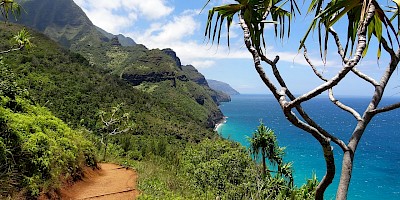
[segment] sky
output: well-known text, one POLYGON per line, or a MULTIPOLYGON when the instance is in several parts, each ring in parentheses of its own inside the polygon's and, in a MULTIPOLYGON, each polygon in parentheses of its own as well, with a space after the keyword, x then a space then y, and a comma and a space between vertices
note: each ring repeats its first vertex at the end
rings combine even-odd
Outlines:
MULTIPOLYGON (((184 65, 191 64, 208 79, 213 79, 225 82, 243 94, 271 94, 256 73, 250 54, 245 47, 243 40, 243 34, 236 17, 230 32, 230 47, 227 46, 226 30, 223 29, 220 45, 213 44, 204 37, 204 32, 207 19, 208 10, 213 6, 235 2, 231 0, 211 0, 210 5, 201 11, 207 0, 186 1, 182 0, 115 0, 111 1, 107 0, 74 0, 83 10, 94 24, 113 34, 123 34, 132 38, 137 43, 143 44, 150 49, 158 49, 170 48, 174 50, 184 65)), ((297 15, 292 27, 291 37, 283 40, 273 38, 273 26, 266 27, 267 56, 272 59, 277 55, 281 56, 278 66, 289 87, 294 94, 302 94, 316 87, 322 83, 313 73, 311 69, 304 60, 302 52, 298 52, 299 41, 304 35, 310 23, 311 16, 305 15, 306 6, 301 4, 302 15, 297 15)), ((328 59, 325 64, 321 61, 316 33, 307 40, 307 47, 312 61, 327 78, 333 77, 342 66, 334 46, 328 51, 328 59)), ((334 87, 334 93, 338 95, 354 95, 371 96, 373 88, 350 73, 345 79, 342 86, 334 87)), ((389 59, 384 56, 378 61, 374 46, 370 46, 368 55, 362 61, 358 68, 365 73, 379 80, 380 76, 387 65, 389 59)), ((387 96, 400 96, 400 81, 397 71, 393 76, 385 94, 387 96)), ((263 65, 268 75, 273 77, 267 65, 263 65)), ((334 28, 340 32, 346 25, 340 25, 334 28)))

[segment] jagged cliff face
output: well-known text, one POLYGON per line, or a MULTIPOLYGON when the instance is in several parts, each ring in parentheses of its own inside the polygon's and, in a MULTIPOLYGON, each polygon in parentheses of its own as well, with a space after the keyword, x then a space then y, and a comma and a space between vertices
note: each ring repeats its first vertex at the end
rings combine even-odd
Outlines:
POLYGON ((104 35, 110 40, 116 37, 121 45, 124 46, 132 46, 136 45, 136 43, 133 39, 129 37, 125 37, 125 36, 121 34, 115 35, 112 34, 107 32, 104 30, 96 26, 96 29, 104 35))
POLYGON ((159 73, 153 72, 148 73, 150 74, 128 74, 126 73, 122 74, 122 78, 123 78, 135 86, 139 85, 145 82, 148 83, 155 83, 163 81, 171 81, 171 84, 174 88, 176 85, 176 81, 178 80, 186 82, 190 80, 184 75, 178 75, 173 72, 163 72, 159 73))
POLYGON ((188 75, 191 80, 199 84, 204 86, 209 87, 209 86, 204 76, 200 73, 197 70, 194 66, 190 65, 184 65, 186 66, 182 66, 183 71, 188 75))
MULTIPOLYGON (((230 96, 222 92, 215 90, 212 89, 209 85, 206 79, 194 66, 190 65, 184 65, 180 67, 187 78, 206 88, 215 103, 220 104, 220 102, 227 102, 231 101, 231 100, 230 96)), ((172 51, 174 50, 168 49, 167 54, 168 55, 172 57, 175 61, 178 60, 180 64, 180 60, 176 55, 176 53, 172 51)))
POLYGON ((177 66, 181 69, 182 69, 182 65, 179 57, 177 57, 176 52, 175 53, 172 49, 168 48, 166 49, 161 50, 166 54, 170 56, 175 61, 176 65, 177 66))

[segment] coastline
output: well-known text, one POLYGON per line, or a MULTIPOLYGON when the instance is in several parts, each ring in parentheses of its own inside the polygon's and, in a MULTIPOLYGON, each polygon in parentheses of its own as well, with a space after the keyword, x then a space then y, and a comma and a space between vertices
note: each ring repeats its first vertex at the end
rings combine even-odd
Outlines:
POLYGON ((227 122, 227 118, 229 117, 224 116, 220 121, 216 123, 214 129, 213 130, 218 132, 218 129, 227 122))

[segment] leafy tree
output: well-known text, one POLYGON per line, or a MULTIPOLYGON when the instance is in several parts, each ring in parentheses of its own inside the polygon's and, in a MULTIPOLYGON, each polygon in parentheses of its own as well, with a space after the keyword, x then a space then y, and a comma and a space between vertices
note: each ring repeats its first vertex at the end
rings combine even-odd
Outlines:
MULTIPOLYGON (((296 97, 287 85, 278 68, 279 55, 272 59, 267 56, 262 47, 267 45, 264 41, 264 31, 265 23, 273 23, 275 36, 282 38, 286 35, 290 36, 290 23, 299 11, 295 0, 286 1, 274 0, 236 0, 237 3, 214 7, 210 10, 205 35, 219 43, 222 25, 225 20, 229 29, 235 15, 238 14, 239 22, 244 34, 244 42, 253 59, 255 68, 263 82, 268 88, 279 103, 287 119, 295 126, 311 134, 321 145, 326 163, 326 173, 316 189, 316 199, 323 199, 323 195, 327 187, 331 184, 335 174, 335 164, 331 142, 335 143, 344 152, 342 162, 342 170, 336 199, 346 199, 353 167, 354 158, 358 144, 369 122, 378 114, 400 108, 400 102, 384 107, 378 107, 387 85, 400 60, 400 53, 398 37, 400 24, 395 28, 391 21, 399 20, 399 1, 394 1, 393 11, 386 11, 380 6, 381 2, 374 0, 367 1, 351 0, 336 0, 328 2, 321 0, 310 1, 308 13, 315 16, 311 23, 310 27, 301 41, 299 48, 304 50, 304 57, 317 77, 323 82, 308 92, 296 97), (347 112, 355 118, 355 126, 348 143, 324 129, 308 115, 302 104, 325 92, 329 93, 328 97, 334 105, 347 112), (362 81, 369 83, 374 89, 371 100, 364 112, 360 114, 353 108, 344 104, 334 97, 333 89, 336 85, 343 84, 342 80, 351 73, 356 75, 362 81), (325 61, 328 49, 329 39, 333 39, 333 43, 340 57, 342 68, 330 79, 323 76, 317 69, 308 57, 306 46, 306 42, 310 32, 316 29, 318 30, 318 38, 321 54, 321 58, 325 61), (366 56, 370 41, 376 41, 378 60, 381 56, 382 48, 389 58, 387 68, 383 73, 379 82, 361 71, 357 68, 362 57, 366 56), (349 25, 345 31, 346 44, 344 48, 342 45, 342 39, 333 27, 338 21, 343 21, 349 25), (276 82, 265 73, 262 63, 268 65, 273 73, 276 82)), ((391 6, 389 1, 385 4, 391 6)))
MULTIPOLYGON (((283 149, 278 146, 276 138, 274 131, 269 128, 267 128, 261 121, 259 126, 258 126, 256 131, 254 132, 252 137, 248 139, 250 143, 250 151, 254 156, 256 160, 261 151, 262 159, 263 171, 263 177, 266 177, 267 173, 266 159, 267 159, 272 163, 270 164, 275 164, 279 165, 282 163, 282 159, 283 149)), ((268 170, 268 174, 270 177, 270 170, 268 170)))
POLYGON ((284 163, 283 158, 285 148, 278 145, 277 141, 276 136, 273 130, 267 127, 261 121, 260 124, 257 128, 252 137, 248 139, 250 143, 250 151, 254 156, 255 161, 261 152, 262 159, 262 167, 263 165, 262 174, 263 179, 267 177, 270 178, 271 176, 271 172, 276 172, 276 178, 280 178, 285 177, 289 179, 288 184, 293 186, 292 168, 292 163, 284 163), (279 170, 275 171, 267 169, 266 159, 273 165, 276 165, 279 170))
MULTIPOLYGON (((244 147, 235 143, 221 139, 211 140, 207 139, 196 145, 191 145, 190 142, 182 152, 180 166, 184 174, 189 177, 192 185, 201 193, 208 194, 212 194, 216 196, 220 196, 223 199, 245 199, 250 195, 247 193, 256 188, 251 184, 255 179, 255 175, 253 166, 251 160, 244 147)), ((207 199, 210 199, 209 195, 207 199)))

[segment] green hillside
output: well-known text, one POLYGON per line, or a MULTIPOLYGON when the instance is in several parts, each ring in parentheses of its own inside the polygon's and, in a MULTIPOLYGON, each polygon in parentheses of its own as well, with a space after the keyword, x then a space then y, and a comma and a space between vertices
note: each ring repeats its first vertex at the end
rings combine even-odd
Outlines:
MULTIPOLYGON (((163 98, 171 103, 164 103, 168 110, 172 112, 184 113, 184 115, 192 115, 191 118, 210 128, 214 126, 216 122, 222 119, 222 114, 217 107, 219 100, 223 100, 224 96, 220 93, 214 91, 206 84, 202 84, 193 79, 193 72, 189 72, 182 69, 180 62, 175 62, 178 59, 173 51, 173 56, 164 50, 149 50, 142 45, 127 46, 123 46, 117 41, 109 40, 103 30, 99 31, 97 27, 93 25, 82 10, 71 0, 32 0, 21 3, 27 13, 23 14, 17 22, 28 26, 40 31, 71 51, 81 54, 84 58, 88 60, 90 65, 101 70, 108 74, 117 76, 129 82, 139 90, 146 93, 151 96, 148 92, 154 89, 157 94, 161 93, 163 98), (196 117, 183 109, 177 102, 181 102, 186 105, 187 101, 197 102, 197 104, 193 104, 197 110, 202 110, 202 119, 196 113, 196 117), (169 82, 172 88, 167 89, 169 82), (53 13, 63 13, 58 16, 53 13), (49 8, 52 12, 46 12, 49 8), (182 91, 185 92, 182 97, 182 91)), ((204 77, 195 70, 196 76, 204 77)))
MULTIPOLYGON (((191 81, 175 79, 167 80, 160 80, 154 83, 150 82, 144 82, 139 85, 133 85, 117 76, 116 74, 95 65, 90 65, 88 61, 79 54, 69 52, 39 33, 32 32, 34 38, 32 42, 37 45, 29 54, 19 52, 11 53, 4 56, 4 61, 12 67, 18 77, 18 84, 29 91, 32 99, 36 102, 49 108, 54 114, 75 127, 82 126, 92 129, 98 128, 97 112, 111 107, 121 103, 125 104, 125 109, 130 112, 137 127, 132 134, 166 134, 190 140, 198 140, 206 135, 214 134, 205 128, 207 125, 211 126, 210 117, 215 116, 220 112, 210 96, 205 92, 204 88, 191 81), (196 96, 204 96, 204 103, 200 104, 196 100, 196 96)), ((0 34, 9 39, 21 27, 14 25, 2 28, 0 34)), ((166 70, 173 68, 171 63, 166 62, 162 64, 166 70)), ((6 48, 9 40, 2 40, 0 48, 6 48)), ((144 54, 151 62, 151 55, 144 54)), ((156 56, 154 63, 158 62, 156 56)), ((165 70, 160 67, 160 71, 165 70)))
POLYGON ((87 130, 81 128, 75 130, 71 128, 64 122, 60 119, 56 117, 46 108, 36 104, 30 98, 29 92, 23 88, 16 82, 17 76, 10 67, 1 60, 0 63, 0 199, 17 199, 34 198, 43 193, 52 194, 58 189, 63 182, 74 181, 81 178, 84 166, 96 167, 96 158, 95 147, 89 139, 89 134, 87 130))
MULTIPOLYGON (((167 141, 166 146, 173 145, 177 148, 190 141, 197 142, 205 138, 212 138, 216 135, 210 129, 206 129, 209 117, 213 114, 210 108, 217 108, 212 100, 207 101, 202 105, 198 103, 194 97, 203 92, 204 88, 189 80, 182 81, 176 80, 174 86, 170 80, 160 81, 156 83, 146 83, 134 86, 112 73, 103 69, 89 64, 87 60, 78 54, 65 50, 42 34, 31 31, 35 48, 29 52, 16 52, 3 55, 3 60, 14 74, 12 81, 29 94, 29 100, 17 100, 16 104, 11 102, 7 98, 3 99, 1 114, 3 125, 2 131, 24 131, 17 136, 21 138, 16 140, 2 133, 1 138, 2 152, 19 145, 25 146, 17 142, 29 136, 20 135, 35 124, 44 122, 39 127, 57 126, 55 125, 46 125, 53 122, 48 120, 54 118, 54 122, 62 125, 53 132, 54 128, 38 128, 38 137, 44 137, 43 140, 50 140, 58 138, 57 134, 67 134, 70 129, 41 106, 46 106, 58 117, 71 126, 79 129, 83 128, 93 133, 92 143, 99 149, 101 145, 98 138, 101 132, 102 126, 98 116, 99 110, 106 110, 122 102, 124 111, 130 113, 135 128, 123 135, 113 138, 117 144, 126 144, 120 147, 111 145, 110 152, 110 158, 127 155, 128 151, 136 159, 142 159, 161 150, 149 145, 167 141), (29 106, 30 100, 40 107, 29 106), (15 106, 21 105, 21 110, 15 110, 15 106), (114 149, 121 148, 127 150, 122 152, 114 149), (26 120, 21 114, 27 112, 26 120), (153 143, 145 142, 149 140, 153 143)), ((39 174, 27 175, 31 182, 26 185, 31 195, 38 195, 45 187, 47 178, 39 178, 47 175, 39 174)), ((6 38, 10 38, 22 27, 15 25, 3 25, 0 30, 0 34, 3 36, 0 42, 0 49, 7 49, 10 43, 6 38)), ((79 133, 71 133, 66 140, 73 138, 83 142, 79 133)), ((58 157, 49 157, 48 163, 58 162, 58 157)), ((41 164, 34 169, 43 170, 45 164, 41 164)), ((15 160, 18 166, 26 161, 15 160)), ((2 153, 6 160, 10 160, 6 153, 2 153)), ((59 147, 55 147, 54 151, 63 151, 59 147)), ((46 148, 37 146, 39 152, 46 148)), ((9 82, 1 84, 8 88, 9 82)), ((26 171, 20 168, 11 171, 26 171)), ((24 178, 15 177, 17 182, 24 178)), ((49 143, 57 146, 57 141, 49 143)), ((79 152, 85 150, 77 146, 79 152)), ((34 131, 30 137, 36 137, 34 131)), ((53 177, 48 179, 52 181, 57 177, 53 177)), ((19 155, 19 151, 11 154, 19 155)), ((39 159, 45 155, 40 154, 39 159)), ((2 80, 7 76, 2 75, 2 80)), ((49 151, 53 151, 51 146, 49 151)), ((14 188, 14 184, 9 187, 14 188)))

